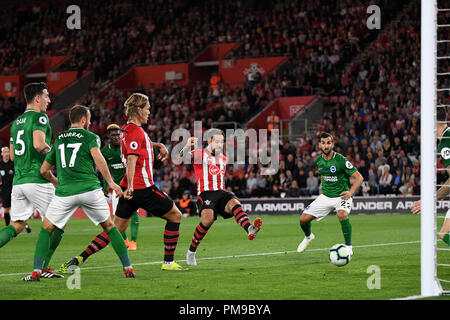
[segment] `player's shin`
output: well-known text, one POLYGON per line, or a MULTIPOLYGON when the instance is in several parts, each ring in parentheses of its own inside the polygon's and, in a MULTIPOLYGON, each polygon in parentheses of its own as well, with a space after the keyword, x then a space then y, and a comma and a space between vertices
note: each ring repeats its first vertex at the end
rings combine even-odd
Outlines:
POLYGON ((352 226, 349 218, 348 218, 344 220, 340 220, 342 232, 344 237, 345 243, 345 245, 350 246, 352 245, 352 226))
POLYGON ((251 224, 250 220, 248 217, 247 213, 245 212, 240 204, 236 204, 232 209, 232 213, 235 218, 236 222, 243 228, 248 232, 248 230, 251 224))
POLYGON ((50 245, 48 253, 45 259, 45 263, 43 267, 43 269, 48 269, 51 259, 55 251, 62 239, 64 232, 64 230, 57 228, 52 232, 52 233, 50 241, 50 245))
POLYGON ((34 271, 37 272, 41 272, 44 266, 46 257, 48 256, 51 240, 52 234, 53 233, 43 228, 41 228, 36 244, 35 250, 34 261, 34 271))
POLYGON ((83 259, 83 264, 88 257, 104 248, 110 243, 110 238, 104 231, 96 236, 88 246, 80 255, 83 259))
POLYGON ((128 251, 122 236, 118 230, 115 226, 108 231, 106 233, 109 237, 113 248, 120 260, 125 270, 126 269, 131 268, 131 265, 130 260, 128 255, 128 251))
POLYGON ((179 231, 180 223, 173 222, 169 221, 167 221, 164 232, 164 262, 169 264, 173 262, 174 260, 174 255, 177 245, 179 237, 179 231))
POLYGON ((131 240, 136 242, 137 240, 139 228, 139 215, 136 213, 132 215, 131 220, 130 226, 131 234, 131 240))
POLYGON ((205 236, 209 229, 210 228, 205 226, 201 223, 199 223, 194 232, 194 233, 189 250, 192 252, 195 252, 200 243, 205 236))
POLYGON ((300 223, 300 226, 304 233, 306 237, 309 237, 311 234, 311 222, 306 222, 308 223, 300 223))

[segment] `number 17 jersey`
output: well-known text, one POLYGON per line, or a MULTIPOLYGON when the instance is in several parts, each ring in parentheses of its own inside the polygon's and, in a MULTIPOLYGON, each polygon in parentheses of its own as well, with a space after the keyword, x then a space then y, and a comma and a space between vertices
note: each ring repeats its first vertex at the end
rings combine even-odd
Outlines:
POLYGON ((65 197, 80 194, 102 188, 95 170, 95 164, 90 152, 92 148, 96 147, 100 148, 100 138, 95 134, 82 128, 73 127, 58 135, 51 150, 44 159, 49 163, 56 166, 58 182, 58 185, 55 191, 55 196, 65 197))

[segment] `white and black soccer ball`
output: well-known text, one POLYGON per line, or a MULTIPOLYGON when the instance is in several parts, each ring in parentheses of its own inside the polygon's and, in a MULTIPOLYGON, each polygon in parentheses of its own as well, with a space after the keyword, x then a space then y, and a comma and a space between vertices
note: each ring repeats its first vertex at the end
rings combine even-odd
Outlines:
POLYGON ((347 265, 350 261, 352 257, 351 251, 346 245, 342 244, 335 244, 330 248, 329 253, 329 259, 331 263, 339 267, 347 265))

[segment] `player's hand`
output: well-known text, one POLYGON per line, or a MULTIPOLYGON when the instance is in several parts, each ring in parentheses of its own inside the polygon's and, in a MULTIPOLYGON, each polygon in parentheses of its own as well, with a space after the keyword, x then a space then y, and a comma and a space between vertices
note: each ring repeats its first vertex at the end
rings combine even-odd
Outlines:
POLYGON ((168 159, 169 155, 169 153, 165 145, 161 144, 160 143, 159 149, 159 153, 157 157, 157 159, 162 161, 163 162, 168 159))
POLYGON ((133 187, 130 187, 126 189, 123 193, 123 197, 128 200, 132 199, 133 198, 133 194, 134 190, 133 187))
POLYGON ((350 199, 353 195, 350 191, 344 191, 340 193, 342 199, 346 200, 350 199))
POLYGON ((120 186, 114 183, 113 185, 110 185, 110 187, 116 194, 116 198, 120 198, 123 194, 123 192, 120 186))
POLYGON ((198 140, 198 138, 194 137, 190 137, 187 142, 188 145, 189 143, 191 147, 194 147, 196 144, 198 140))
POLYGON ((421 212, 421 200, 417 200, 419 201, 414 202, 412 206, 411 205, 411 210, 412 214, 420 214, 421 212))

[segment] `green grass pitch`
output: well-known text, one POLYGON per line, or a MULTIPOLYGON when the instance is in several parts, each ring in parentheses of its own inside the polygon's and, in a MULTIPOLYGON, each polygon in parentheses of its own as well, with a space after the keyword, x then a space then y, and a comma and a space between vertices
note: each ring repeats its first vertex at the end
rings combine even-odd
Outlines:
MULTIPOLYGON (((136 272, 137 279, 125 279, 119 261, 111 246, 90 257, 80 270, 80 289, 69 289, 67 285, 69 274, 63 279, 42 279, 37 283, 24 283, 20 278, 32 271, 35 242, 41 225, 40 220, 29 221, 34 231, 30 234, 23 233, 0 250, 0 299, 70 299, 195 300, 231 300, 364 299, 388 299, 420 295, 420 217, 411 215, 352 215, 354 256, 349 265, 338 268, 328 261, 328 247, 344 241, 337 218, 331 215, 319 222, 313 222, 312 230, 316 237, 306 252, 299 254, 295 251, 303 236, 299 226, 299 216, 263 216, 263 226, 255 241, 249 241, 241 227, 232 219, 225 220, 219 217, 200 245, 197 252, 197 266, 181 272, 160 271, 163 254, 163 230, 165 221, 157 218, 141 218, 137 251, 129 253, 136 272), (380 289, 368 289, 368 283, 376 284, 369 278, 375 274, 367 269, 373 265, 379 267, 380 289)), ((80 253, 100 230, 87 219, 71 219, 60 245, 53 257, 51 267, 57 269, 63 262, 80 253)), ((199 217, 182 218, 179 244, 174 258, 185 267, 185 256, 199 217)), ((448 263, 450 255, 449 251, 438 251, 438 263, 448 263)), ((450 267, 439 269, 439 277, 450 280, 450 267)), ((438 227, 443 219, 438 219, 438 227)))

